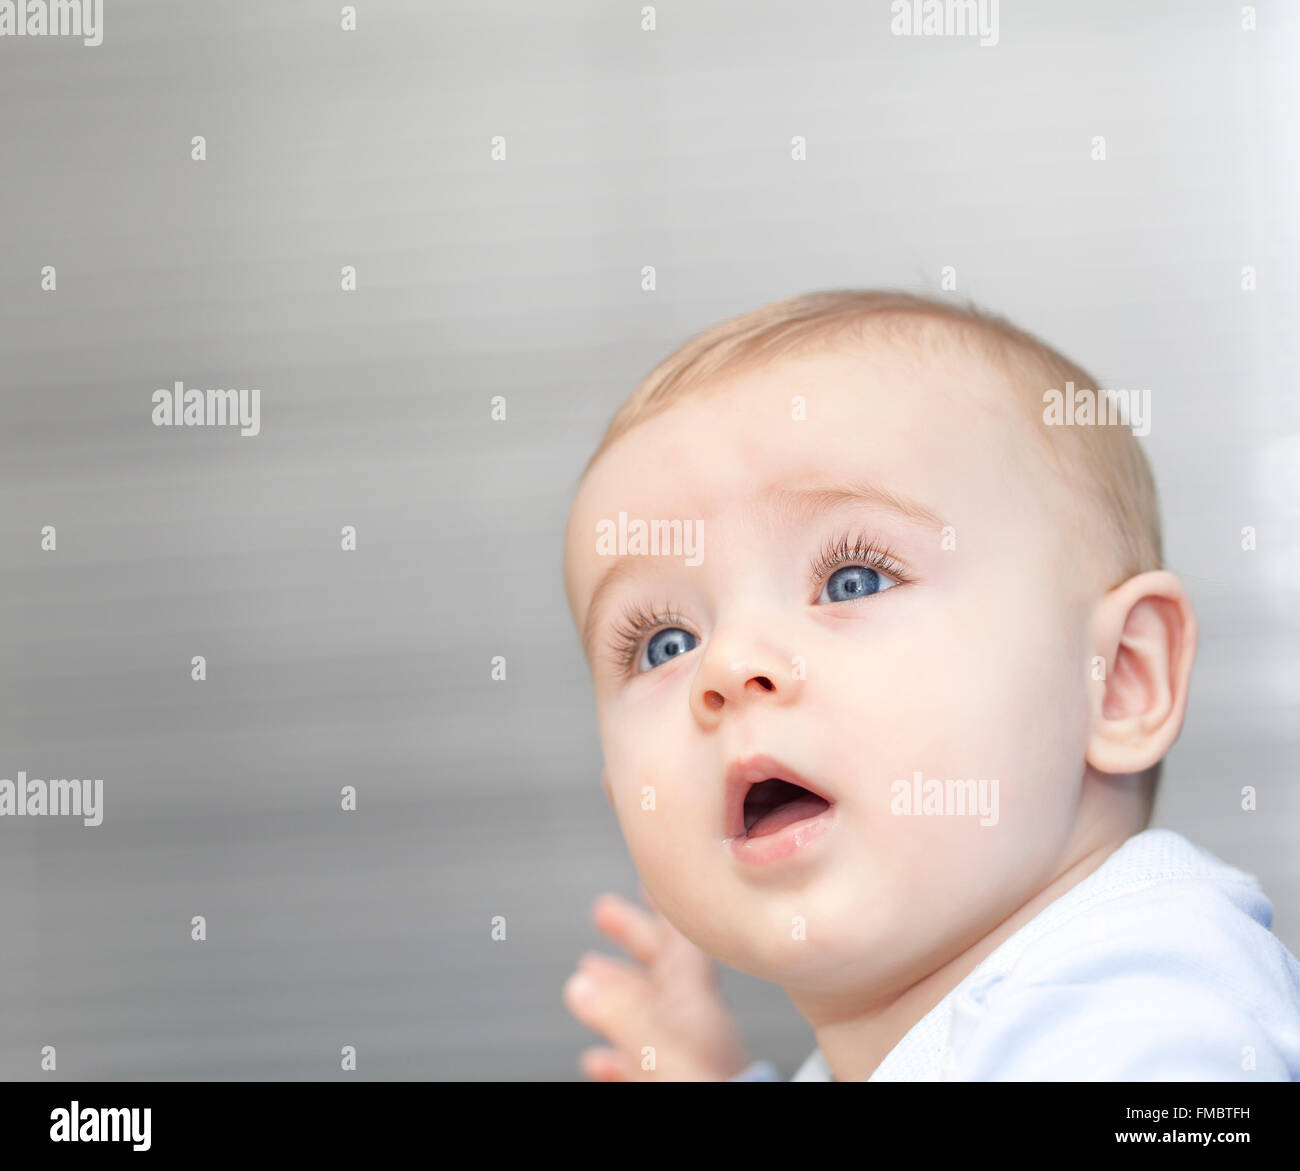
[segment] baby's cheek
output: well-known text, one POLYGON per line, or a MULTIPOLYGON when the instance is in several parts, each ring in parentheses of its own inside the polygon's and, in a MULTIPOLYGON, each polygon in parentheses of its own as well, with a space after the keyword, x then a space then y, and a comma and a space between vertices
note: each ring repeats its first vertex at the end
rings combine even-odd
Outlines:
POLYGON ((905 702, 893 712, 889 721, 861 741, 858 759, 864 766, 846 811, 862 830, 865 888, 877 892, 885 905, 923 915, 937 939, 946 936, 983 908, 1003 902, 1024 867, 1035 870, 1039 851, 1051 848, 1056 835, 1049 829, 1046 840, 1039 841, 1045 816, 1061 802, 1050 793, 1056 781, 1044 771, 1039 751, 972 695, 949 701, 909 683, 905 702))
POLYGON ((639 878, 661 910, 687 937, 709 950, 719 947, 717 915, 725 912, 721 833, 709 833, 717 811, 710 806, 703 791, 704 781, 692 781, 683 767, 670 767, 653 772, 643 769, 619 779, 611 777, 615 811, 630 856, 639 878))
POLYGON ((613 784, 615 811, 625 840, 638 870, 645 876, 650 871, 686 866, 688 859, 688 844, 697 842, 699 834, 697 803, 686 786, 675 780, 640 770, 613 784))

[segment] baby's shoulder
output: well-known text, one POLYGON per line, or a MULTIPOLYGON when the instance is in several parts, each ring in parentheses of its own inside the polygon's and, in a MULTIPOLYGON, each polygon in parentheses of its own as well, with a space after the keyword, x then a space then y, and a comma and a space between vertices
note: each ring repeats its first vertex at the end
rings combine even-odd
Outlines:
POLYGON ((978 968, 954 993, 951 1040, 967 1077, 1104 1079, 1276 1077, 1300 1077, 1300 964, 1270 930, 1272 907, 1254 877, 1220 864, 1219 868, 1157 876, 1137 883, 1101 886, 1036 926, 1012 947, 978 968))
POLYGON ((1001 974, 1002 979, 1021 982, 1065 976, 1085 982, 1116 977, 1179 978, 1212 977, 1219 983, 1245 979, 1244 992, 1260 967, 1295 974, 1296 962, 1271 929, 1273 909, 1257 880, 1243 873, 1239 878, 1180 877, 1151 883, 1131 890, 1119 890, 1083 904, 1029 940, 1001 974))
POLYGON ((1102 886, 1040 923, 1001 955, 995 954, 954 991, 949 1043, 962 1079, 1188 1080, 1281 1079, 1300 1077, 1300 964, 1268 927, 1274 912, 1257 879, 1229 867, 1217 871, 1177 873, 1127 885, 1102 886))

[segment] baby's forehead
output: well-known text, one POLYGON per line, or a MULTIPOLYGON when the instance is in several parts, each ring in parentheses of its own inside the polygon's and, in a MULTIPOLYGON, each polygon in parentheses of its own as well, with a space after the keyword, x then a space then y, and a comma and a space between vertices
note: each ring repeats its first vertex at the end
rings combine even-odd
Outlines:
MULTIPOLYGON (((936 336, 866 338, 743 368, 695 388, 664 408, 659 435, 666 436, 682 426, 711 422, 718 438, 742 440, 753 433, 742 425, 751 420, 762 425, 778 441, 798 442, 797 427, 818 433, 819 442, 837 445, 861 444, 878 436, 898 436, 910 430, 942 436, 946 423, 964 427, 993 420, 1002 429, 1025 423, 1025 395, 1005 368, 952 332, 936 336)), ((660 414, 645 420, 652 425, 660 414)))
POLYGON ((831 351, 756 368, 684 398, 627 430, 592 464, 572 507, 565 565, 590 553, 588 538, 597 525, 618 519, 720 521, 734 528, 780 516, 812 520, 815 512, 795 489, 827 489, 826 502, 839 501, 846 490, 865 489, 866 496, 897 505, 896 512, 927 518, 937 533, 948 518, 962 518, 1003 505, 1007 482, 1017 475, 1026 435, 1011 393, 990 364, 950 350, 911 351, 897 345, 860 352, 831 351))
MULTIPOLYGON (((1005 541, 1015 549, 1035 548, 1041 564, 1048 548, 1076 559, 1085 544, 1096 554, 1087 561, 1105 578, 1117 553, 1116 526, 1142 526, 1146 515, 1120 515, 1098 483, 1121 458, 1112 451, 1101 468, 1090 437, 1051 434, 1042 408, 1044 389, 1071 377, 1091 386, 1088 375, 1053 351, 1039 353, 1023 338, 1011 344, 987 331, 949 323, 912 322, 901 328, 875 328, 765 360, 754 359, 695 381, 684 381, 681 372, 653 383, 654 395, 636 395, 621 409, 579 485, 570 513, 564 556, 566 587, 575 610, 600 569, 591 542, 596 526, 619 517, 721 519, 726 530, 710 529, 716 536, 747 532, 760 484, 820 474, 827 481, 861 480, 915 502, 966 531, 986 554, 1005 541)), ((1123 482, 1113 493, 1141 496, 1143 484, 1123 482)), ((1124 470, 1142 458, 1122 453, 1124 470)))
POLYGON ((744 495, 772 474, 824 467, 858 475, 914 480, 921 460, 941 461, 952 471, 983 453, 1006 452, 1028 438, 1024 411, 1005 375, 985 360, 957 349, 910 349, 896 344, 862 350, 820 352, 750 369, 694 390, 636 424, 601 454, 581 486, 591 496, 672 495, 689 488, 695 497, 744 495))

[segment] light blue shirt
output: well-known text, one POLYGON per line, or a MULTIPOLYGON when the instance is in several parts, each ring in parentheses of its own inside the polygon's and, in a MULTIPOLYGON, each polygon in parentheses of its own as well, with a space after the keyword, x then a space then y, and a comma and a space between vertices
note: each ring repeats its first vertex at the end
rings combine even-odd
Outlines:
MULTIPOLYGON (((1228 865, 1169 829, 1149 829, 1130 838, 1097 869, 1010 936, 907 1032, 871 1075, 870 1081, 960 1080, 1223 1080, 1300 1080, 1300 963, 1270 930, 1274 910, 1255 877, 1228 865)), ((834 1080, 819 1048, 803 1062, 792 1081, 834 1080)), ((755 1062, 731 1080, 784 1080, 770 1062, 755 1062)))

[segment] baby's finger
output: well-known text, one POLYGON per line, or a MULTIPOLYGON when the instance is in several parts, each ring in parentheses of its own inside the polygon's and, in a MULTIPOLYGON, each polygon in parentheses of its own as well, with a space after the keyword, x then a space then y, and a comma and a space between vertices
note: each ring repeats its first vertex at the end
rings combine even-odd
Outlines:
POLYGON ((605 893, 594 902, 592 914, 594 923, 602 933, 624 947, 632 957, 648 967, 659 958, 663 943, 663 932, 660 923, 650 914, 643 909, 613 893, 605 893))
POLYGON ((692 941, 687 938, 662 912, 643 883, 640 887, 641 895, 650 909, 649 917, 657 932, 658 940, 658 961, 656 965, 659 972, 666 977, 684 979, 694 983, 712 983, 715 976, 715 969, 711 957, 692 941))
POLYGON ((594 1081, 611 1082, 623 1082, 637 1080, 632 1074, 629 1064, 618 1051, 611 1048, 594 1047, 583 1051, 579 1059, 580 1068, 587 1078, 594 1081))
POLYGON ((640 970, 627 963, 589 952, 563 987, 563 998, 570 1012, 585 1026, 602 1035, 620 1051, 637 1053, 643 1045, 654 1043, 646 1038, 649 1030, 647 1019, 653 991, 650 981, 640 970))
POLYGON ((661 965, 665 962, 675 967, 684 966, 707 971, 713 968, 709 957, 682 933, 663 913, 643 883, 640 888, 641 896, 649 909, 650 917, 658 932, 661 965))
POLYGON ((669 923, 663 933, 663 940, 657 972, 665 979, 683 980, 696 984, 712 984, 717 975, 713 959, 697 945, 669 923))

